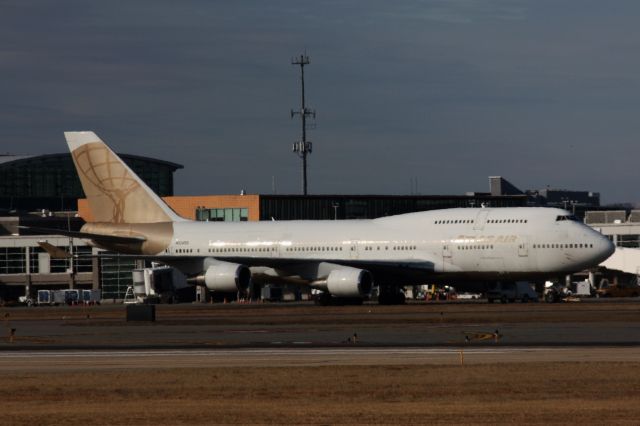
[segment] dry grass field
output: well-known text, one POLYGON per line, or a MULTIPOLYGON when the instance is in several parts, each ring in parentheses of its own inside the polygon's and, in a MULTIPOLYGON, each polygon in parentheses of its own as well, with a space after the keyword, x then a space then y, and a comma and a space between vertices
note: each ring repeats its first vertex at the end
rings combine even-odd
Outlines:
POLYGON ((217 368, 213 365, 180 369, 86 371, 75 373, 4 373, 0 378, 0 392, 3 408, 0 423, 8 425, 113 425, 298 424, 637 424, 640 417, 640 363, 567 363, 515 363, 455 366, 352 366, 217 368))

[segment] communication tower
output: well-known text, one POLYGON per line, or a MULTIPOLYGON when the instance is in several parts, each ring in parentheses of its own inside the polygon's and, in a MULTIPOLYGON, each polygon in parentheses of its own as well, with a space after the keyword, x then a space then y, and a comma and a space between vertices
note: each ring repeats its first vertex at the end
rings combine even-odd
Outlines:
POLYGON ((307 195, 307 155, 312 152, 312 143, 306 139, 307 123, 307 118, 312 116, 315 120, 315 110, 310 109, 305 106, 305 94, 304 71, 304 66, 309 64, 309 58, 305 53, 292 59, 292 65, 299 65, 301 73, 301 107, 298 111, 291 109, 291 119, 298 115, 301 119, 301 139, 293 144, 293 152, 297 154, 302 160, 302 185, 303 195, 307 195))

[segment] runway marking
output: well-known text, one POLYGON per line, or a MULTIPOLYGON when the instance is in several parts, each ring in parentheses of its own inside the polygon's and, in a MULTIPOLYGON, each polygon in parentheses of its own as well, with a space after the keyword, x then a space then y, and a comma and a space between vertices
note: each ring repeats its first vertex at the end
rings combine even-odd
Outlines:
POLYGON ((321 348, 298 347, 290 348, 185 349, 137 350, 61 350, 0 352, 0 372, 25 372, 96 371, 130 369, 160 369, 212 367, 223 368, 240 368, 251 366, 268 368, 309 367, 358 365, 378 366, 393 365, 405 366, 414 365, 458 365, 464 354, 464 365, 496 363, 573 362, 577 361, 606 363, 614 361, 637 362, 640 358, 640 347, 626 348, 607 347, 587 348, 560 347, 446 348, 321 348))

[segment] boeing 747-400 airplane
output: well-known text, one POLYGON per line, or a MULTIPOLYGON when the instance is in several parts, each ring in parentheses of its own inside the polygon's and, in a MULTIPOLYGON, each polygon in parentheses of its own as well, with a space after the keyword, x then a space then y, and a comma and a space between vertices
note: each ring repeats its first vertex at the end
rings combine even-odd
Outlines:
POLYGON ((177 268, 189 277, 189 281, 219 292, 245 292, 252 280, 301 283, 323 291, 325 303, 331 298, 367 298, 375 284, 380 288, 379 303, 396 303, 404 301, 400 287, 446 280, 447 284, 459 280, 492 281, 508 281, 520 279, 542 279, 578 271, 597 265, 613 253, 614 247, 608 239, 571 216, 567 211, 553 208, 457 208, 413 213, 367 220, 318 221, 220 222, 191 221, 179 216, 158 197, 95 133, 89 131, 64 133, 95 221, 85 224, 80 232, 67 234, 89 240, 96 246, 120 253, 150 257, 177 268))

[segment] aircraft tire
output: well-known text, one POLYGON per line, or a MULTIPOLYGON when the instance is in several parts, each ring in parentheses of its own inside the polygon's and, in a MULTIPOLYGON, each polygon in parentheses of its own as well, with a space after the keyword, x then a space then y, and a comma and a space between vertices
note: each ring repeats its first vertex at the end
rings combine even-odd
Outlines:
POLYGON ((406 303, 406 296, 400 290, 398 293, 386 292, 379 295, 378 300, 379 305, 400 305, 406 303))
POLYGON ((327 306, 331 304, 331 300, 332 298, 330 294, 326 292, 324 292, 320 294, 315 298, 315 304, 321 306, 327 306))

